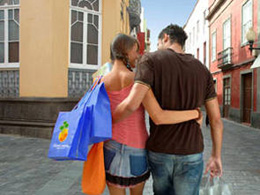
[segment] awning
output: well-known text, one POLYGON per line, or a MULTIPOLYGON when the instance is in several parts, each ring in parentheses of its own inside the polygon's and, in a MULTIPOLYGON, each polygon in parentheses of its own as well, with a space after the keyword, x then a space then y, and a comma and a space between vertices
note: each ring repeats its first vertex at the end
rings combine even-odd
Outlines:
POLYGON ((255 68, 259 68, 260 66, 260 55, 258 55, 258 56, 255 60, 251 67, 251 69, 255 68))

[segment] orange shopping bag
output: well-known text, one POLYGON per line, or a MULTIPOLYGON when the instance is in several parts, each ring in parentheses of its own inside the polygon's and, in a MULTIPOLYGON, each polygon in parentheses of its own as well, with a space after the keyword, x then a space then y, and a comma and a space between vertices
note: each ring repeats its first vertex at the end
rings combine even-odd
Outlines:
POLYGON ((84 164, 82 178, 82 189, 83 193, 90 195, 97 195, 102 194, 105 188, 106 184, 105 174, 104 155, 103 146, 103 142, 101 142, 93 145, 88 155, 87 160, 84 164))

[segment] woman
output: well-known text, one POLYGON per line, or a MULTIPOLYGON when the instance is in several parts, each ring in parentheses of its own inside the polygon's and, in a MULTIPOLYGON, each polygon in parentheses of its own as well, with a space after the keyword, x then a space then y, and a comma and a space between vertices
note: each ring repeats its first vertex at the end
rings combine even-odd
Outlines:
MULTIPOLYGON (((104 151, 106 175, 107 184, 111 195, 122 195, 126 193, 126 188, 130 188, 130 195, 137 195, 142 194, 144 188, 145 182, 149 177, 150 173, 148 167, 145 146, 148 135, 145 125, 144 109, 141 105, 139 109, 126 119, 112 125, 112 139, 104 143, 104 151)), ((106 75, 103 79, 111 104, 111 111, 113 112, 118 104, 128 96, 133 85, 135 75, 131 68, 135 68, 136 61, 139 56, 139 42, 134 38, 124 34, 118 34, 111 43, 111 58, 113 65, 112 71, 106 75)), ((173 124, 195 119, 200 118, 200 113, 198 110, 184 111, 165 111, 161 109, 151 90, 150 90, 142 103, 152 119, 157 125, 162 124, 173 124)))

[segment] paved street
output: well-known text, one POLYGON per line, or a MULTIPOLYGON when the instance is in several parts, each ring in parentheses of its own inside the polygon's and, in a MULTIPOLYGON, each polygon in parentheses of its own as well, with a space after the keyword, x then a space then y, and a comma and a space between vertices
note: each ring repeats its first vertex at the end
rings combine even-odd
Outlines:
MULTIPOLYGON (((22 137, 7 135, 0 135, 0 195, 53 195, 57 194, 70 195, 78 195, 82 194, 80 185, 82 164, 81 162, 57 162, 46 158, 50 141, 43 139, 26 138, 22 137)), ((224 180, 232 185, 237 195, 260 195, 260 141, 260 130, 252 128, 226 120, 224 120, 224 124, 225 130, 224 135, 223 152, 224 180)), ((209 157, 211 144, 210 139, 210 130, 204 126, 203 129, 205 141, 205 160, 209 157)), ((146 185, 144 193, 146 195, 152 194, 152 182, 150 178, 146 185)), ((108 194, 107 188, 104 194, 108 194)))

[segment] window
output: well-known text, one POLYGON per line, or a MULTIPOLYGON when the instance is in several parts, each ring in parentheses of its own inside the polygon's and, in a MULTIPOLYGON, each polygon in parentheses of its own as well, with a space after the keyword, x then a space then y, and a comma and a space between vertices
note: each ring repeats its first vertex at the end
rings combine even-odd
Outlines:
POLYGON ((189 51, 191 49, 192 41, 192 35, 190 31, 189 36, 189 51))
POLYGON ((203 62, 205 66, 206 64, 206 42, 204 42, 203 47, 203 62))
POLYGON ((8 6, 13 5, 19 5, 19 0, 0 0, 0 6, 5 6, 10 5, 8 6))
POLYGON ((246 38, 246 34, 250 27, 252 27, 252 0, 249 0, 243 5, 242 10, 242 41, 241 39, 242 44, 245 44, 247 42, 246 38))
POLYGON ((226 20, 223 25, 223 63, 225 64, 231 62, 231 47, 230 49, 231 45, 231 27, 230 18, 226 20))
POLYGON ((216 60, 216 33, 215 31, 212 35, 212 39, 211 43, 212 41, 212 45, 211 48, 212 46, 211 51, 212 51, 211 54, 211 59, 212 61, 216 60))
POLYGON ((196 38, 198 41, 199 37, 200 29, 200 24, 198 19, 197 24, 197 32, 196 36, 197 34, 196 38))
POLYGON ((230 78, 224 78, 224 82, 223 80, 224 86, 224 105, 230 105, 231 103, 231 89, 230 82, 230 78))
POLYGON ((71 0, 71 23, 70 29, 71 27, 70 35, 70 67, 79 68, 93 69, 97 69, 101 62, 101 57, 100 53, 101 49, 101 31, 100 33, 101 19, 100 0, 71 0))
POLYGON ((0 67, 8 68, 15 67, 19 67, 19 31, 20 27, 19 20, 19 0, 0 0, 0 67))
POLYGON ((124 8, 125 2, 122 0, 121 1, 121 11, 120 12, 121 16, 121 20, 124 21, 124 8))
POLYGON ((193 35, 193 41, 192 42, 194 46, 195 42, 195 27, 193 27, 193 33, 192 31, 193 35))
POLYGON ((204 10, 203 15, 203 34, 205 34, 206 22, 206 10, 204 10))
POLYGON ((213 78, 215 91, 217 94, 217 79, 215 78, 213 78))
POLYGON ((230 47, 231 45, 231 30, 230 19, 228 19, 228 21, 227 19, 223 25, 223 50, 224 50, 230 47))

